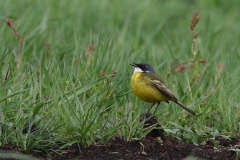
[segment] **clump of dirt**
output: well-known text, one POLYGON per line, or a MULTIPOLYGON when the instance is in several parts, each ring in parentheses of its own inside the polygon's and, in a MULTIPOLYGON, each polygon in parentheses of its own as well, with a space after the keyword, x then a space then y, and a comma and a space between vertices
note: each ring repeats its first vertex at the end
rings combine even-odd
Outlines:
MULTIPOLYGON (((140 119, 140 123, 141 122, 145 120, 144 124, 144 128, 149 128, 151 126, 156 125, 157 128, 161 128, 157 119, 158 118, 149 113, 141 115, 140 119)), ((164 130, 162 129, 154 129, 146 135, 148 136, 146 137, 152 137, 154 138, 161 137, 161 139, 164 139, 165 135, 164 134, 164 130)))
MULTIPOLYGON (((112 140, 105 144, 92 145, 88 147, 79 146, 75 145, 67 149, 67 151, 62 152, 59 154, 53 153, 48 157, 44 154, 33 152, 27 154, 37 158, 44 159, 50 158, 50 159, 54 160, 69 159, 80 159, 87 160, 91 159, 104 160, 134 159, 139 160, 155 159, 160 160, 173 160, 171 159, 179 160, 184 159, 189 156, 202 158, 208 160, 236 160, 236 153, 227 149, 222 148, 217 150, 213 148, 214 142, 210 141, 206 141, 203 145, 197 146, 191 143, 186 143, 180 142, 176 140, 172 137, 164 135, 164 130, 160 129, 153 129, 145 138, 139 141, 133 141, 127 142, 120 138, 114 137, 112 140)), ((230 146, 236 146, 240 144, 238 139, 231 140, 226 140, 219 136, 219 145, 230 148, 230 146)), ((148 118, 145 123, 144 127, 146 128, 157 123, 157 127, 161 127, 158 123, 157 118, 150 114, 146 114, 143 118, 148 118)), ((7 145, 3 146, 0 146, 0 156, 4 151, 19 152, 23 153, 13 146, 11 145, 7 145)))

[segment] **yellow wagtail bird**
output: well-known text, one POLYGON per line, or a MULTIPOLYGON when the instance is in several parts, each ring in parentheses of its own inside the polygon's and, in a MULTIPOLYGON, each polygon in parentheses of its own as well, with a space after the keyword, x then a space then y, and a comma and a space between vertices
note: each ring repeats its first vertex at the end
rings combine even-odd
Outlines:
POLYGON ((150 111, 153 106, 157 103, 157 106, 153 114, 155 114, 155 113, 161 102, 162 101, 169 103, 169 101, 172 101, 193 115, 196 115, 193 111, 188 108, 178 100, 172 92, 167 86, 163 79, 158 75, 157 75, 152 67, 152 66, 147 63, 133 63, 133 61, 131 65, 135 67, 134 73, 133 74, 131 78, 131 86, 133 91, 138 98, 144 101, 149 103, 153 103, 153 104, 150 108, 147 113, 150 111))

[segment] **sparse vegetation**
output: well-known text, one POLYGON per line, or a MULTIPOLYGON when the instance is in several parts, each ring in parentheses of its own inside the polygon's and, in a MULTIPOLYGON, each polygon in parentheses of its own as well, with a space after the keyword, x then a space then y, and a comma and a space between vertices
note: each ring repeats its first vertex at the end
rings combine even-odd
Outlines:
MULTIPOLYGON (((239 28, 240 24, 238 11, 239 1, 234 1, 230 3, 223 1, 165 1, 141 1, 136 0, 128 1, 64 1, 53 0, 35 1, 26 0, 16 1, 0 1, 1 24, 0 51, 1 76, 0 81, 0 145, 12 144, 25 151, 41 151, 45 153, 56 152, 62 153, 64 149, 74 144, 87 146, 97 143, 105 143, 114 137, 120 137, 127 141, 143 138, 146 134, 143 124, 139 122, 139 118, 150 106, 136 98, 130 88, 130 78, 133 71, 130 62, 146 62, 154 66, 157 73, 165 79, 168 85, 180 100, 195 112, 197 116, 192 116, 173 103, 167 104, 162 103, 156 113, 158 120, 166 133, 171 135, 182 141, 200 144, 212 138, 223 137, 229 139, 239 137, 240 107, 239 103, 240 95, 239 88, 240 76, 239 72, 240 66, 239 28), (198 24, 190 29, 191 20, 193 12, 200 20, 198 24), (198 15, 194 12, 198 10, 198 15)), ((233 149, 239 152, 238 148, 233 146, 233 149)), ((216 142, 215 147, 220 147, 216 142)))

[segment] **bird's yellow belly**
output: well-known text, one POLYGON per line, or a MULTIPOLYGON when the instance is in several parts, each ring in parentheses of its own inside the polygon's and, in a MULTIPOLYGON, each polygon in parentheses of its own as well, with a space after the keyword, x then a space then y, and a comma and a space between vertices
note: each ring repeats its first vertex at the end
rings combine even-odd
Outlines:
POLYGON ((136 95, 137 97, 146 102, 151 103, 155 103, 157 102, 170 100, 170 98, 164 94, 159 91, 158 89, 151 85, 150 81, 147 77, 143 76, 140 75, 143 73, 135 73, 132 75, 131 82, 131 86, 133 91, 136 95))

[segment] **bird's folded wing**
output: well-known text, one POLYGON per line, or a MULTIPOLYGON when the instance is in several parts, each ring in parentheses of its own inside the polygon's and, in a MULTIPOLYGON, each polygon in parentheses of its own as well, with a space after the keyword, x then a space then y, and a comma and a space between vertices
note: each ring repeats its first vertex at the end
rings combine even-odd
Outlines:
POLYGON ((154 86, 161 92, 164 94, 165 94, 170 97, 171 97, 173 101, 177 101, 177 99, 170 89, 165 85, 165 83, 160 82, 162 81, 156 80, 151 79, 151 82, 153 85, 154 86))

